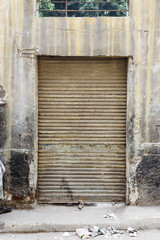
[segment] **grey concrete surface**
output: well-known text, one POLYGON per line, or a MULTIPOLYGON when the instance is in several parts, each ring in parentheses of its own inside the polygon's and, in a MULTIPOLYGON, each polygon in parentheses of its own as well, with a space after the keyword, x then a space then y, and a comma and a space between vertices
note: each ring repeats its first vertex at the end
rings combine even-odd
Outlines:
MULTIPOLYGON (((63 233, 62 232, 60 233, 46 233, 28 234, 0 234, 0 240, 80 240, 80 239, 75 233, 71 233, 71 237, 63 237, 63 233)), ((137 237, 131 237, 126 233, 123 234, 125 235, 121 238, 117 238, 119 239, 126 240, 134 240, 132 239, 139 240, 159 240, 160 238, 160 230, 151 230, 149 231, 140 231, 137 237)), ((113 236, 112 237, 105 238, 107 237, 96 237, 92 239, 99 240, 111 240, 118 239, 113 236)))
POLYGON ((96 206, 86 206, 81 210, 78 209, 77 206, 72 207, 49 205, 38 206, 32 210, 14 210, 10 213, 2 215, 0 215, 1 229, 2 232, 11 233, 20 233, 57 232, 62 232, 66 231, 71 232, 75 232, 76 228, 80 227, 99 226, 111 226, 115 228, 121 230, 129 228, 127 227, 132 227, 139 230, 143 230, 160 229, 160 207, 145 207, 129 206, 125 206, 121 204, 116 205, 108 204, 99 204, 96 206), (113 213, 117 216, 117 220, 113 220, 104 218, 105 213, 113 213))

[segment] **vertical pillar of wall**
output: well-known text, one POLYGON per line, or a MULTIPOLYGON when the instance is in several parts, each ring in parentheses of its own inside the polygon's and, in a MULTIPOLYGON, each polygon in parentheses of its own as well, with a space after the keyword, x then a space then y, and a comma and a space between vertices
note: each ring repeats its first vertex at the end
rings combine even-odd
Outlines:
POLYGON ((36 124, 37 120, 37 87, 36 64, 36 58, 34 53, 19 52, 16 59, 14 61, 14 65, 15 69, 14 74, 14 78, 12 82, 12 90, 11 94, 12 100, 11 141, 11 151, 8 169, 9 178, 7 188, 6 190, 12 195, 12 202, 18 205, 18 203, 25 205, 25 206, 30 205, 35 203, 36 174, 37 170, 37 162, 36 158, 37 154, 37 128, 36 124))
MULTIPOLYGON (((7 166, 8 160, 10 157, 10 146, 11 142, 10 129, 10 93, 11 73, 12 51, 12 46, 11 42, 12 36, 12 32, 10 28, 11 18, 11 4, 9 5, 7 0, 6 1, 2 1, 0 5, 0 155, 2 156, 2 160, 6 167, 7 170, 7 166)), ((7 184, 7 180, 4 180, 4 189, 7 184)), ((6 173, 4 177, 8 179, 8 175, 6 173)), ((3 204, 3 202, 1 199, 1 204, 3 204)), ((4 194, 5 196, 6 198, 6 194, 4 194)))
POLYGON ((37 168, 37 116, 37 72, 35 51, 27 51, 26 49, 31 49, 32 38, 31 38, 33 16, 35 10, 34 6, 37 2, 32 0, 26 1, 19 0, 7 1, 8 0, 1 2, 0 9, 0 135, 0 153, 3 157, 3 161, 6 167, 6 172, 4 178, 4 202, 13 206, 23 206, 25 207, 34 205, 35 201, 35 196, 37 168), (21 49, 25 49, 26 51, 22 51, 21 49))
POLYGON ((130 174, 130 183, 129 202, 130 204, 145 205, 154 205, 160 203, 160 144, 159 125, 160 113, 159 109, 160 97, 159 93, 160 81, 160 69, 159 65, 160 59, 159 45, 158 40, 160 35, 159 18, 160 4, 158 0, 154 0, 148 3, 144 1, 140 2, 137 0, 132 1, 132 8, 134 24, 135 29, 133 35, 135 39, 135 49, 134 56, 135 60, 136 74, 133 79, 135 88, 134 91, 134 103, 135 109, 133 129, 134 134, 134 138, 131 143, 134 147, 133 157, 130 151, 130 164, 129 168, 130 174))

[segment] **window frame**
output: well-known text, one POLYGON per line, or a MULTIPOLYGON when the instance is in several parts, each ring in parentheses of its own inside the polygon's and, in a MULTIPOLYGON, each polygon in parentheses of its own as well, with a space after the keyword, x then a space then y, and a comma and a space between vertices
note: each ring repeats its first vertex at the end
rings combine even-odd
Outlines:
POLYGON ((63 17, 61 18, 68 17, 66 18, 74 17, 78 17, 82 18, 87 17, 91 18, 96 17, 96 18, 101 17, 117 17, 115 18, 124 17, 128 17, 129 15, 129 0, 124 1, 126 2, 121 2, 121 0, 115 1, 117 0, 111 0, 108 2, 107 2, 104 0, 91 0, 93 1, 87 0, 82 0, 77 1, 73 0, 48 0, 50 1, 46 0, 42 1, 43 4, 43 2, 46 3, 65 3, 65 9, 58 9, 54 10, 44 9, 39 9, 39 4, 41 0, 37 0, 37 6, 36 13, 37 11, 37 16, 41 18, 46 17, 56 18, 63 17), (97 9, 93 10, 88 9, 78 10, 72 9, 74 10, 69 9, 68 11, 67 3, 68 5, 68 2, 73 3, 96 3, 97 5, 97 9), (110 9, 103 10, 99 9, 99 4, 103 2, 108 3, 126 3, 126 10, 108 10, 110 9), (71 12, 90 12, 94 12, 97 14, 94 16, 68 16, 68 13, 71 12), (104 11, 109 12, 126 12, 126 15, 124 16, 106 16, 108 15, 100 16, 99 13, 102 12, 106 12, 104 11), (63 12, 66 14, 63 16, 40 16, 40 12, 56 12, 58 13, 63 12))

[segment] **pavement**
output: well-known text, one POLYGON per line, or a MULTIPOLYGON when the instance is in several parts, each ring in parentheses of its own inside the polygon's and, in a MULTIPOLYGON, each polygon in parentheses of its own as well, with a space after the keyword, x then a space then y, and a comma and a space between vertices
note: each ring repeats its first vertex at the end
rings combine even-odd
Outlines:
MULTIPOLYGON (((47 205, 37 205, 36 209, 26 210, 14 210, 10 213, 0 215, 0 227, 1 233, 11 233, 12 235, 16 234, 29 233, 48 233, 65 232, 70 232, 75 233, 77 228, 85 228, 89 227, 98 226, 102 227, 109 226, 113 227, 119 230, 126 230, 130 227, 134 228, 142 232, 142 230, 160 230, 160 206, 149 207, 131 206, 126 206, 122 204, 98 204, 94 206, 85 206, 80 211, 77 206, 47 205), (114 214, 117 219, 104 218, 105 213, 114 214)), ((42 235, 32 235, 34 239, 41 239, 40 236, 42 235)), ((18 240, 20 235, 16 235, 18 240)), ((160 236, 159 231, 156 233, 160 236)), ((74 235, 74 240, 76 239, 74 235)))
MULTIPOLYGON (((62 232, 60 233, 45 233, 27 234, 0 234, 0 240, 80 240, 80 238, 73 233, 71 233, 71 237, 64 237, 62 232)), ((149 230, 147 231, 140 231, 137 237, 132 237, 128 236, 125 232, 122 238, 117 238, 119 239, 126 240, 160 240, 160 230, 149 230)), ((97 237, 93 239, 95 240, 113 240, 118 239, 114 237, 114 236, 106 238, 107 237, 97 237)))

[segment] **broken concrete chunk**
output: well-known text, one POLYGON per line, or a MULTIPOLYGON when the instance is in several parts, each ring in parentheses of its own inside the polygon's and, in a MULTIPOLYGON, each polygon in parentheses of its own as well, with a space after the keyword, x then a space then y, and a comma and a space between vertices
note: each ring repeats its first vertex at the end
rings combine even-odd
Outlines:
POLYGON ((130 227, 128 227, 127 233, 128 233, 130 237, 137 237, 138 231, 130 227))
POLYGON ((78 209, 80 209, 81 210, 84 206, 84 202, 81 200, 78 201, 79 204, 78 209))
POLYGON ((113 220, 117 220, 117 216, 116 218, 115 214, 111 213, 110 215, 110 213, 106 213, 104 216, 104 218, 107 218, 113 220))

